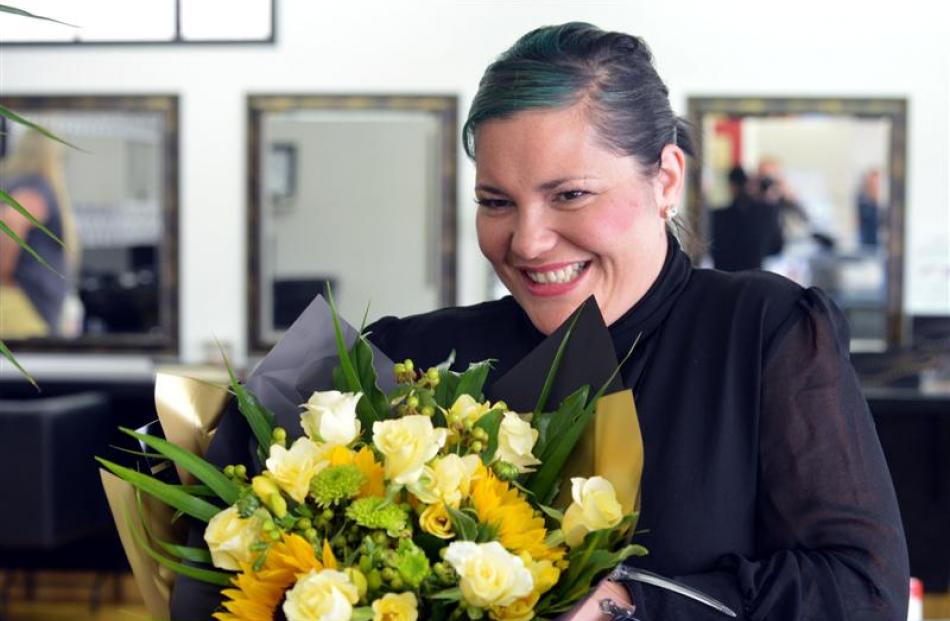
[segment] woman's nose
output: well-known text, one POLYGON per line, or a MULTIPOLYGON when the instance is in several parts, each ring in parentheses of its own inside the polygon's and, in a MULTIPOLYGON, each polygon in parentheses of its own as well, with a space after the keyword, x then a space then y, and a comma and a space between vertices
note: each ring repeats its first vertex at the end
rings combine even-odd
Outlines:
POLYGON ((550 219, 544 214, 542 209, 519 209, 510 240, 510 252, 519 259, 529 261, 541 258, 556 245, 558 235, 550 219))

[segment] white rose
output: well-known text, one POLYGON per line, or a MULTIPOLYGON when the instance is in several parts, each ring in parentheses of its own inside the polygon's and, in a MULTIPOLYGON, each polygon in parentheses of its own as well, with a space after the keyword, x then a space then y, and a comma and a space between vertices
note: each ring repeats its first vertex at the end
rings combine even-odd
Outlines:
POLYGON ((321 442, 331 445, 348 445, 359 436, 361 429, 360 422, 356 414, 356 407, 363 393, 343 393, 336 391, 314 392, 306 403, 301 406, 305 410, 301 415, 301 424, 307 436, 316 442, 321 442))
POLYGON ((510 553, 497 541, 479 544, 467 541, 456 541, 449 544, 444 559, 453 567, 460 578, 460 587, 464 600, 471 605, 481 608, 487 608, 495 606, 505 606, 531 593, 533 589, 533 577, 521 558, 510 553))
POLYGON ((209 548, 214 566, 220 569, 235 571, 241 571, 240 563, 252 563, 254 556, 250 547, 259 537, 266 512, 260 511, 253 514, 248 518, 241 518, 238 509, 232 506, 216 514, 209 522, 204 533, 204 539, 209 548))
POLYGON ((461 457, 455 454, 450 454, 433 461, 431 465, 425 466, 422 474, 417 481, 409 485, 409 489, 418 499, 427 504, 444 503, 457 507, 463 497, 468 495, 472 478, 481 463, 479 455, 468 455, 461 457))
POLYGON ((373 443, 384 456, 386 478, 398 484, 407 485, 413 483, 419 479, 427 462, 431 460, 445 443, 447 436, 447 430, 443 428, 434 429, 429 417, 419 415, 411 415, 396 419, 375 422, 373 426, 373 443))
POLYGON ((334 570, 325 569, 320 571, 312 570, 307 574, 299 578, 294 586, 287 594, 282 609, 288 621, 350 621, 353 611, 353 605, 359 601, 358 589, 349 579, 345 573, 334 570))
POLYGON ((531 453, 540 432, 533 427, 519 415, 513 412, 505 412, 498 433, 498 447, 494 457, 516 466, 521 473, 529 472, 542 462, 531 453))
POLYGON ((611 483, 603 477, 596 476, 588 479, 577 477, 571 479, 573 501, 565 513, 562 523, 562 528, 567 544, 572 547, 580 544, 588 532, 612 528, 623 519, 623 510, 616 497, 615 491, 611 483))
POLYGON ((303 502, 308 494, 310 482, 314 475, 328 465, 328 461, 324 457, 325 451, 308 438, 304 437, 296 440, 289 450, 278 444, 272 444, 270 448, 270 456, 265 462, 267 470, 265 474, 276 483, 286 493, 298 503, 303 502))

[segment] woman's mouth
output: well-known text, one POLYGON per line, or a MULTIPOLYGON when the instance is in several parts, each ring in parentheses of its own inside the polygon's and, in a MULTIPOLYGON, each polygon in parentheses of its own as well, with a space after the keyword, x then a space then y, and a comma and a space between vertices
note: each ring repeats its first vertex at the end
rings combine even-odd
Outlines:
POLYGON ((556 265, 537 270, 529 269, 520 270, 525 278, 528 290, 537 295, 560 295, 572 289, 580 281, 591 261, 580 261, 571 263, 556 265))

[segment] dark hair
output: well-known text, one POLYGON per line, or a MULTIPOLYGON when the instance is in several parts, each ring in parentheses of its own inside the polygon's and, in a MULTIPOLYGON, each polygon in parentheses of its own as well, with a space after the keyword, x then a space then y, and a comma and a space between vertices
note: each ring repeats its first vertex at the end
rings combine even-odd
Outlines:
POLYGON ((590 24, 571 21, 563 25, 542 27, 527 33, 487 68, 481 80, 463 129, 463 143, 466 153, 475 158, 475 133, 480 123, 491 119, 507 117, 524 110, 566 107, 587 99, 592 111, 592 120, 605 144, 619 154, 635 156, 644 167, 657 166, 663 148, 668 144, 676 144, 690 155, 695 155, 691 127, 688 122, 674 115, 670 107, 667 89, 653 67, 651 53, 641 38, 618 32, 606 32, 590 24))

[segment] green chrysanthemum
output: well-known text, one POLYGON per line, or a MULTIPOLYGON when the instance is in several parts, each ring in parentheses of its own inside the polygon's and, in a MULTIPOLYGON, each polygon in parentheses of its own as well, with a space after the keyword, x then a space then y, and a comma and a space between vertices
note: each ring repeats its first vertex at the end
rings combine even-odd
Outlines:
POLYGON ((368 497, 356 500, 346 510, 347 517, 355 521, 359 526, 369 529, 384 529, 391 537, 396 537, 408 530, 408 513, 401 507, 380 497, 368 497))
POLYGON ((394 558, 392 562, 393 566, 406 584, 413 589, 418 588, 422 582, 430 573, 430 567, 429 562, 423 550, 414 544, 410 539, 401 539, 394 558))
POLYGON ((366 478, 357 466, 350 464, 331 466, 325 468, 313 477, 310 484, 310 493, 318 506, 325 507, 333 506, 347 499, 355 497, 366 480, 366 478))

